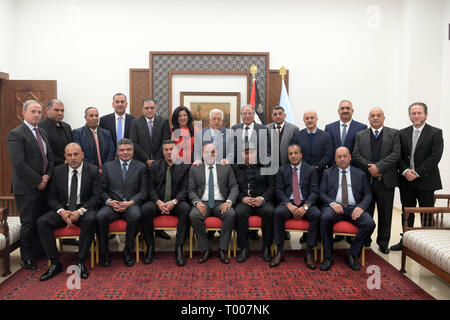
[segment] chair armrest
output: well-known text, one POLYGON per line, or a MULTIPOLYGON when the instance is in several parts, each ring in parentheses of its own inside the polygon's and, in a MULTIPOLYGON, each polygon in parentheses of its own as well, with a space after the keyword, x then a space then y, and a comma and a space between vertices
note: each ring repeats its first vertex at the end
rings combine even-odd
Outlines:
POLYGON ((444 214, 450 214, 450 207, 405 207, 404 212, 403 231, 405 232, 409 230, 426 229, 441 229, 450 230, 450 228, 446 228, 443 226, 444 214), (423 226, 425 220, 431 221, 432 225, 428 227, 409 227, 407 223, 410 215, 417 213, 422 213, 421 220, 421 225, 423 226))
POLYGON ((450 194, 434 194, 434 203, 436 203, 436 200, 440 199, 445 200, 447 200, 447 206, 450 207, 450 194))
POLYGON ((5 235, 5 236, 8 240, 9 236, 9 227, 7 221, 8 216, 9 212, 8 208, 0 208, 0 233, 5 235))

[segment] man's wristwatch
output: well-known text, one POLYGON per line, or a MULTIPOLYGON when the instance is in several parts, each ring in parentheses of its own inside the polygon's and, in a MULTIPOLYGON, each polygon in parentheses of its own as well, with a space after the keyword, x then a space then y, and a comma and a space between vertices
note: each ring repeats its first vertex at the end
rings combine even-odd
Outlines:
POLYGON ((308 211, 309 207, 306 203, 303 207, 305 211, 308 211))
POLYGON ((174 205, 177 205, 178 203, 179 202, 175 199, 172 200, 172 201, 174 205))
POLYGON ((83 215, 85 211, 81 208, 76 211, 78 212, 80 216, 84 216, 83 215))

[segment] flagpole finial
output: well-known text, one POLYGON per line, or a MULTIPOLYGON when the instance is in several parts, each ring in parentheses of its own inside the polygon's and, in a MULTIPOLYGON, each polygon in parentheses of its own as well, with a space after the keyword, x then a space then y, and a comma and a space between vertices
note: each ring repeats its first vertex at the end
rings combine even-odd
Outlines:
POLYGON ((252 76, 254 80, 258 71, 257 66, 253 64, 250 68, 250 72, 252 75, 252 76))
POLYGON ((284 79, 284 78, 287 72, 286 68, 283 66, 280 68, 280 74, 282 78, 283 81, 284 79))

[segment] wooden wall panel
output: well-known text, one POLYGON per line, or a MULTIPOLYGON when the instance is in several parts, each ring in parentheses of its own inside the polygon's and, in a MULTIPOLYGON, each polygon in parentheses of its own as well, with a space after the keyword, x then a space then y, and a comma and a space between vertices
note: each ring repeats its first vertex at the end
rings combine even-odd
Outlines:
POLYGON ((136 117, 141 117, 142 113, 141 103, 143 99, 150 96, 149 93, 149 69, 138 69, 130 69, 130 114, 136 117))
MULTIPOLYGON (((270 85, 269 92, 269 98, 268 102, 269 102, 267 109, 267 123, 272 123, 271 115, 273 108, 279 104, 280 97, 281 93, 281 76, 278 70, 271 69, 269 72, 270 85)), ((289 69, 286 73, 285 80, 286 88, 289 94, 289 69)))

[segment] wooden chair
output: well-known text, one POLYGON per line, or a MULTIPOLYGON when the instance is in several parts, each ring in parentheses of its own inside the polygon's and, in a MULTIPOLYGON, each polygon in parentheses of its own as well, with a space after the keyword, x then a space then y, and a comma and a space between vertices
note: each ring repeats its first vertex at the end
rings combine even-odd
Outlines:
MULTIPOLYGON (((212 216, 210 216, 205 219, 205 224, 206 232, 211 231, 220 231, 221 229, 222 224, 222 220, 219 218, 212 216)), ((190 230, 189 251, 189 256, 192 260, 193 255, 192 253, 194 233, 192 226, 190 226, 190 230)), ((231 246, 230 244, 228 251, 228 256, 230 256, 231 252, 231 246)))
POLYGON ((0 276, 5 277, 11 274, 10 267, 10 253, 14 251, 19 248, 20 242, 20 222, 19 213, 16 206, 15 201, 13 196, 0 196, 0 234, 2 234, 2 239, 4 236, 4 248, 0 250, 0 259, 2 259, 3 272, 0 276))

